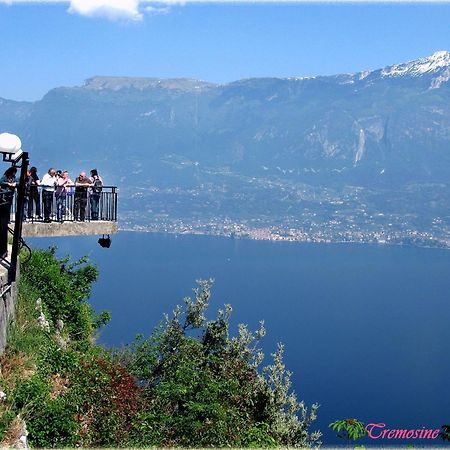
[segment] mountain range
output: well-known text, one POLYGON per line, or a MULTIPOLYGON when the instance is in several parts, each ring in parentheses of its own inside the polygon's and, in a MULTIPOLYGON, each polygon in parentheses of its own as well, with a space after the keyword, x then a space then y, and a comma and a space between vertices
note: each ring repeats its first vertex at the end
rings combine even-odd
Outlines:
POLYGON ((438 51, 430 56, 376 70, 341 75, 298 78, 251 78, 220 85, 192 79, 167 79, 95 76, 81 86, 55 88, 37 102, 17 102, 0 98, 0 130, 19 134, 34 163, 44 170, 49 166, 69 167, 72 171, 97 167, 109 182, 121 187, 123 212, 131 225, 134 217, 142 224, 162 216, 176 220, 229 219, 238 223, 253 220, 279 224, 300 217, 297 227, 307 227, 304 216, 305 207, 320 214, 329 210, 322 219, 328 224, 335 219, 336 208, 351 215, 362 209, 370 217, 410 217, 405 229, 430 230, 437 219, 447 224, 448 215, 450 155, 450 52, 438 51))

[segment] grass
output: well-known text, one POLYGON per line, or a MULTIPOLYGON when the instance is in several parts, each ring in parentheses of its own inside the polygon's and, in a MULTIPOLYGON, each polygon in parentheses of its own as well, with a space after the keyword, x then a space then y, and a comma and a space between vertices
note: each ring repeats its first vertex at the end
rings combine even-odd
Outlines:
POLYGON ((19 283, 19 295, 16 314, 16 320, 10 329, 8 335, 8 343, 7 356, 12 357, 15 355, 20 355, 24 358, 35 362, 40 348, 47 345, 50 338, 40 327, 37 321, 38 315, 36 308, 36 301, 39 295, 28 285, 23 283, 19 283))

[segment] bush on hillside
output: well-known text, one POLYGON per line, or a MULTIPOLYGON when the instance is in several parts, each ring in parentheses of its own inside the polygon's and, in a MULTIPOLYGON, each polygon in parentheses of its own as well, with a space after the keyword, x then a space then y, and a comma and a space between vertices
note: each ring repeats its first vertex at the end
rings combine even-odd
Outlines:
MULTIPOLYGON (((21 275, 23 282, 31 286, 41 297, 48 313, 50 322, 54 324, 59 318, 66 324, 71 338, 78 341, 90 339, 97 323, 94 313, 91 307, 86 301, 90 296, 92 284, 96 281, 98 274, 97 268, 88 262, 85 257, 71 264, 69 258, 59 259, 55 257, 56 248, 52 247, 48 251, 38 250, 32 252, 30 261, 24 266, 21 275)), ((103 320, 99 325, 107 321, 103 320)))
POLYGON ((184 306, 178 306, 170 319, 167 315, 163 324, 146 340, 141 337, 121 355, 122 361, 128 370, 137 377, 143 389, 144 406, 134 423, 135 433, 130 445, 242 447, 261 447, 284 446, 298 447, 319 445, 320 432, 310 432, 310 426, 315 421, 318 405, 314 404, 309 411, 303 402, 298 402, 295 394, 291 390, 290 373, 286 371, 283 361, 283 348, 281 344, 273 355, 273 363, 259 371, 264 356, 259 348, 259 342, 265 333, 263 322, 257 333, 252 333, 242 324, 237 337, 229 338, 231 306, 219 310, 216 320, 207 320, 206 313, 210 299, 211 281, 199 281, 195 294, 195 300, 185 299, 184 306))

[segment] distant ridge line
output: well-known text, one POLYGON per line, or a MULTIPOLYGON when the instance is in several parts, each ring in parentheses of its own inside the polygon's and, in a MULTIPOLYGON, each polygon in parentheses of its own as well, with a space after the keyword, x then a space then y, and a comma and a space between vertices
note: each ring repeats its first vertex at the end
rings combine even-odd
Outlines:
POLYGON ((351 73, 343 73, 331 75, 324 75, 297 77, 293 76, 287 77, 278 77, 274 76, 260 77, 249 77, 225 83, 215 83, 187 77, 172 77, 168 78, 148 77, 114 76, 94 76, 86 80, 81 87, 85 89, 94 90, 108 90, 117 91, 123 89, 133 89, 144 90, 150 88, 160 88, 187 91, 198 90, 200 91, 218 87, 239 84, 254 80, 302 81, 305 80, 343 78, 348 81, 353 79, 356 80, 362 80, 373 74, 377 74, 383 77, 416 76, 430 74, 448 68, 450 71, 450 52, 443 50, 435 52, 431 55, 402 63, 393 64, 385 67, 372 70, 363 70, 351 73))

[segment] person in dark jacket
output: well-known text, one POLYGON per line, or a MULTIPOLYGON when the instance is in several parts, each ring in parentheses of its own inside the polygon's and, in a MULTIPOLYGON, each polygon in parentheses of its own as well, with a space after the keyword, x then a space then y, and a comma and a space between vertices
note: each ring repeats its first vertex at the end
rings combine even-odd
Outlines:
POLYGON ((27 170, 25 178, 24 200, 23 219, 24 221, 27 217, 30 218, 28 213, 29 209, 30 197, 30 191, 32 179, 31 178, 31 174, 30 170, 27 170))
POLYGON ((89 179, 93 186, 90 189, 90 200, 91 220, 99 220, 99 206, 102 190, 103 184, 103 180, 99 175, 97 169, 92 169, 90 172, 90 177, 89 179))
POLYGON ((7 256, 8 240, 7 242, 8 234, 8 224, 10 220, 11 208, 14 197, 14 193, 16 186, 16 177, 17 170, 15 167, 11 167, 6 170, 4 174, 0 179, 0 258, 3 258, 7 256))
POLYGON ((75 186, 74 209, 74 218, 77 222, 78 220, 83 221, 85 220, 87 203, 88 192, 88 188, 92 185, 90 181, 85 172, 80 172, 80 174, 75 180, 75 186))
POLYGON ((16 179, 17 167, 10 167, 5 171, 3 176, 0 179, 0 186, 2 190, 2 194, 4 199, 8 202, 10 209, 11 207, 14 196, 14 192, 16 188, 16 179))
POLYGON ((37 172, 37 168, 33 166, 30 169, 30 190, 28 208, 28 218, 33 218, 33 207, 35 206, 36 219, 42 219, 41 214, 41 209, 40 194, 38 188, 40 184, 40 180, 37 172))

